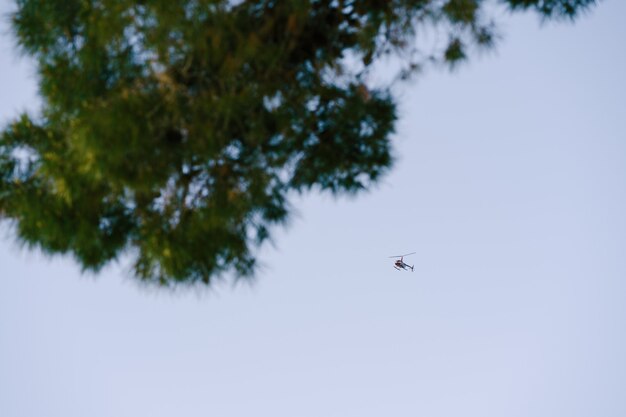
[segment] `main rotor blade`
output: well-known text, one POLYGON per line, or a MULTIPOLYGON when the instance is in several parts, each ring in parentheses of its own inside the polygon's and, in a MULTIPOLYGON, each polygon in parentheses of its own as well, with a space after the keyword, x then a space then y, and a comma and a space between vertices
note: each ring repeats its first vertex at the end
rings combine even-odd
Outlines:
POLYGON ((404 255, 393 256, 389 256, 389 258, 399 258, 410 255, 415 254, 417 253, 415 252, 411 252, 413 253, 409 253, 404 255))

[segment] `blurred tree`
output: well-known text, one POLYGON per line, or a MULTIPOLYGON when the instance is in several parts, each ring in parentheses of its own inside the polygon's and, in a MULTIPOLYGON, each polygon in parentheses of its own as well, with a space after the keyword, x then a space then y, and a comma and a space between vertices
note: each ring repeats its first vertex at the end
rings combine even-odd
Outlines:
MULTIPOLYGON (((432 62, 454 65, 465 58, 469 49, 492 47, 495 35, 495 25, 487 19, 489 3, 482 0, 285 0, 281 1, 169 0, 17 0, 17 10, 11 18, 20 49, 37 60, 43 108, 38 116, 24 115, 6 127, 0 136, 0 216, 12 221, 20 241, 49 253, 72 253, 86 270, 96 270, 126 251, 132 253, 136 277, 161 284, 208 282, 229 269, 236 276, 251 276, 255 268, 254 249, 268 238, 270 225, 286 221, 289 211, 286 196, 290 190, 304 191, 314 187, 334 193, 357 192, 374 182, 391 167, 390 140, 397 113, 388 87, 369 86, 367 75, 383 56, 394 55, 406 66, 397 73, 402 80, 432 62), (445 42, 426 46, 419 35, 432 32, 445 42)), ((594 4, 594 0, 501 0, 512 11, 534 9, 547 18, 572 18, 594 4)))

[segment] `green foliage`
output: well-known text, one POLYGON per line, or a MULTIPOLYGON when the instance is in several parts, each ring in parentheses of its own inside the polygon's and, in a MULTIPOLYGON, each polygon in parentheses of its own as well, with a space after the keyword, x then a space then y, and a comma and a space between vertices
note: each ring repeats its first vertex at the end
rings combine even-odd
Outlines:
MULTIPOLYGON (((396 118, 395 103, 387 88, 375 88, 367 84, 367 74, 384 55, 397 54, 407 61, 403 76, 432 61, 454 64, 466 58, 469 49, 493 46, 494 25, 485 19, 483 0, 246 1, 231 3, 219 0, 151 1, 107 0, 17 0, 18 11, 13 15, 13 26, 21 49, 37 60, 43 108, 39 116, 24 115, 4 129, 0 138, 0 215, 12 220, 20 240, 49 253, 72 253, 85 269, 97 270, 126 251, 133 255, 136 277, 160 284, 208 282, 229 269, 238 276, 251 276, 255 268, 254 249, 268 238, 271 227, 289 218, 288 192, 316 188, 338 194, 366 189, 390 168, 392 161, 390 139, 396 118), (448 42, 426 51, 416 49, 416 35, 423 27, 444 33, 448 42)), ((506 0, 511 10, 535 9, 547 17, 571 16, 595 3, 591 0, 506 0)))
POLYGON ((512 10, 520 10, 533 9, 540 13, 547 18, 575 18, 581 11, 585 11, 596 3, 596 0, 506 0, 512 10))

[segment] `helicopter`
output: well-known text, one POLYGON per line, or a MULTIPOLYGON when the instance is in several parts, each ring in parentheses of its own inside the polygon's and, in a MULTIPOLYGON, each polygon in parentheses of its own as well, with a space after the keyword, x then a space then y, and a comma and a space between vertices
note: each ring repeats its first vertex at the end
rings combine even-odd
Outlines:
POLYGON ((393 256, 388 257, 391 258, 401 258, 394 262, 394 268, 398 270, 402 269, 405 270, 409 270, 409 269, 413 272, 414 268, 414 264, 413 266, 408 264, 403 261, 403 257, 417 253, 415 252, 412 253, 404 254, 405 255, 393 256))

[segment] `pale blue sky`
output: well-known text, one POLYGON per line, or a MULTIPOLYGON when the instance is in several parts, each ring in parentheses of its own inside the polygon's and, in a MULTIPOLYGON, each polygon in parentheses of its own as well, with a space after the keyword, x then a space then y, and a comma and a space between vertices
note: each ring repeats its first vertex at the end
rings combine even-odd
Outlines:
MULTIPOLYGON (((395 168, 373 192, 354 199, 311 195, 292 201, 298 212, 288 229, 275 231, 276 248, 266 247, 261 255, 266 267, 253 286, 220 284, 211 293, 164 293, 142 288, 129 279, 123 266, 110 267, 97 277, 82 275, 71 259, 48 259, 18 249, 4 224, 0 246, 0 417, 201 416, 303 416, 547 417, 626 416, 626 280, 626 46, 626 1, 608 0, 575 24, 541 24, 534 14, 501 21, 505 38, 495 53, 475 59, 454 74, 429 72, 403 89, 401 118, 394 142, 399 159, 395 168), (394 271, 387 255, 414 251, 415 273, 394 271)), ((13 53, 3 20, 0 41, 0 120, 3 124, 23 108, 36 108, 33 67, 13 53)), ((0 0, 0 12, 9 9, 8 0, 0 0)))

